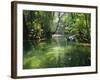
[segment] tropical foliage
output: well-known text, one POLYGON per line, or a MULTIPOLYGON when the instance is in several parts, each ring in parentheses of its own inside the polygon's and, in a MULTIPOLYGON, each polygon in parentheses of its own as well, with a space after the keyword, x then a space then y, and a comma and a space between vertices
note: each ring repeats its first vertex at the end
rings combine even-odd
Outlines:
POLYGON ((91 60, 90 59, 90 52, 91 34, 90 36, 91 30, 91 15, 86 13, 81 13, 63 12, 44 11, 36 11, 24 10, 23 13, 23 57, 23 67, 24 69, 41 68, 60 67, 64 67, 79 66, 86 66, 90 65, 91 60))

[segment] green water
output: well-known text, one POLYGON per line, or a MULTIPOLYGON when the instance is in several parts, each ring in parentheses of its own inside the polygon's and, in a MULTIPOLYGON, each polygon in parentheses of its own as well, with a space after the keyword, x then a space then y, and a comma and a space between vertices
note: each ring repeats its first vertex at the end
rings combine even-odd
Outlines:
MULTIPOLYGON (((24 46, 23 53, 23 69, 28 69, 43 68, 49 68, 64 67, 68 67, 83 66, 88 66, 92 65, 89 63, 91 63, 90 58, 91 57, 90 52, 90 46, 84 46, 79 44, 81 43, 72 42, 68 42, 64 39, 62 39, 58 37, 58 38, 50 40, 44 41, 39 41, 41 42, 35 41, 37 42, 28 41, 24 41, 24 43, 23 48, 24 46)), ((84 44, 83 42, 82 44, 84 44)))

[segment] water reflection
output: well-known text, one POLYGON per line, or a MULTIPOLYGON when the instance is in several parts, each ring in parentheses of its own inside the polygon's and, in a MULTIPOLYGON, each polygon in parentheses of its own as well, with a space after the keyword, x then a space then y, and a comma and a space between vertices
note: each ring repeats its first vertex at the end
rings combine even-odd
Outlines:
POLYGON ((23 48, 24 46, 23 52, 24 50, 23 56, 24 54, 23 67, 25 69, 41 68, 44 68, 61 67, 82 66, 87 66, 91 65, 90 62, 91 64, 90 57, 90 47, 78 45, 76 45, 80 43, 73 42, 75 43, 71 42, 67 41, 67 40, 64 35, 58 35, 54 34, 56 35, 52 35, 52 39, 43 41, 33 40, 28 41, 24 41, 23 48))

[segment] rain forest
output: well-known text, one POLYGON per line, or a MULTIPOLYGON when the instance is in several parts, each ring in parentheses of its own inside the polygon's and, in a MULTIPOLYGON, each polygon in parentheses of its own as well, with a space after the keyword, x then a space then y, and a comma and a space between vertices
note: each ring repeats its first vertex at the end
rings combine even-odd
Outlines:
POLYGON ((48 11, 37 11, 27 10, 23 10, 23 69, 34 69, 45 68, 70 67, 89 66, 91 65, 91 14, 87 13, 70 12, 66 12, 48 11))

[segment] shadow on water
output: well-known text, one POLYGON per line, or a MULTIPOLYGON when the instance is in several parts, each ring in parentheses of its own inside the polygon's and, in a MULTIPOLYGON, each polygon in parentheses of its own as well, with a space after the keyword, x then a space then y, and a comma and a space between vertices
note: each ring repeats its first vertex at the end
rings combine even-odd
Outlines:
POLYGON ((32 49, 32 42, 30 41, 23 41, 23 52, 24 50, 27 54, 28 51, 32 49))
POLYGON ((24 40, 23 43, 23 48, 24 54, 26 54, 30 51, 36 48, 39 43, 39 41, 35 40, 24 40))
POLYGON ((80 46, 76 44, 77 45, 73 44, 75 45, 70 45, 66 48, 65 53, 66 51, 65 56, 64 60, 65 64, 66 65, 70 67, 73 66, 90 66, 91 65, 90 62, 91 64, 90 56, 91 58, 90 53, 90 47, 84 46, 80 46))

